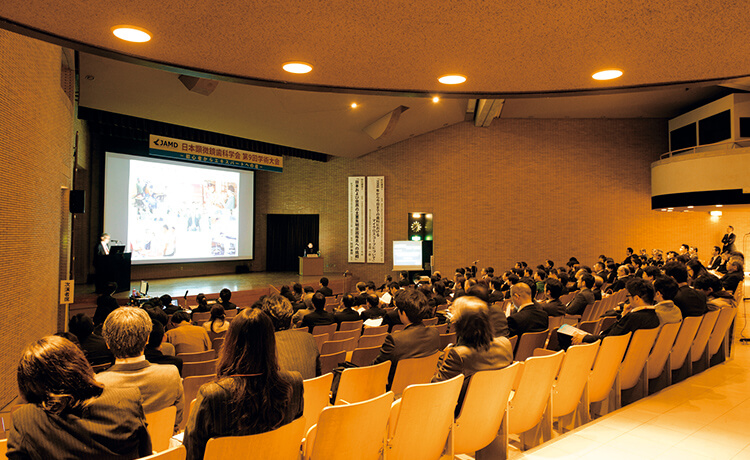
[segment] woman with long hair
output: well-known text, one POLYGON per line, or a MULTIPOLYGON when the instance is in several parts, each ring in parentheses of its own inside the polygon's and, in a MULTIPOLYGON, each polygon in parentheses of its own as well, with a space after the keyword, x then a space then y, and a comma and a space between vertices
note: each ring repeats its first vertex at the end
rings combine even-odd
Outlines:
POLYGON ((302 378, 298 372, 280 371, 277 361, 274 330, 270 317, 259 309, 245 309, 233 319, 226 336, 222 354, 217 367, 218 381, 203 385, 199 390, 194 408, 191 412, 184 435, 188 459, 202 459, 209 438, 255 434, 273 430, 288 423, 302 415, 304 405, 302 378))
POLYGON ((203 323, 203 327, 210 333, 212 332, 217 334, 229 330, 229 322, 225 318, 225 310, 223 306, 217 304, 213 306, 211 310, 210 319, 203 323))
POLYGON ((134 459, 151 454, 151 442, 146 427, 140 392, 137 388, 117 388, 105 387, 95 380, 93 370, 80 349, 68 339, 56 336, 47 336, 31 344, 24 350, 17 369, 17 378, 19 393, 27 403, 13 413, 13 425, 8 438, 7 459, 44 458, 91 459, 115 458, 134 459))

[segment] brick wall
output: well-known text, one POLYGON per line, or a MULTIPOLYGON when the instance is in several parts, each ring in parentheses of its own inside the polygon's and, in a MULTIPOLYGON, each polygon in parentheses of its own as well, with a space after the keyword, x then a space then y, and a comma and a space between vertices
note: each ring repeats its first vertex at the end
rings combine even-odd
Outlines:
POLYGON ((27 343, 57 330, 59 276, 67 270, 67 256, 69 248, 69 222, 61 217, 65 193, 62 187, 70 187, 72 104, 61 88, 61 48, 0 30, 0 153, 0 242, 0 273, 4 294, 0 299, 0 309, 3 318, 0 322, 0 398, 1 408, 16 395, 15 370, 22 349, 27 343))
MULTIPOLYGON (((665 119, 498 119, 488 128, 477 128, 467 121, 405 141, 357 159, 334 158, 326 164, 285 157, 283 174, 259 173, 256 177, 256 269, 265 261, 265 215, 269 213, 320 213, 320 248, 328 265, 325 271, 343 273, 347 268, 363 279, 380 280, 392 270, 391 241, 407 238, 407 214, 411 212, 433 212, 435 268, 446 275, 478 258, 481 265, 504 269, 521 259, 535 265, 550 257, 560 265, 573 255, 585 263, 593 263, 601 252, 623 260, 625 247, 675 249, 683 242, 697 246, 705 257, 719 241, 727 225, 734 225, 738 235, 750 232, 750 212, 724 209, 724 215, 717 223, 710 220, 707 213, 666 213, 650 210, 650 166, 667 148, 667 125, 665 119), (386 256, 384 264, 348 264, 346 260, 347 230, 347 177, 354 175, 384 175, 386 183, 386 256)), ((742 250, 742 236, 738 237, 738 249, 742 250)))

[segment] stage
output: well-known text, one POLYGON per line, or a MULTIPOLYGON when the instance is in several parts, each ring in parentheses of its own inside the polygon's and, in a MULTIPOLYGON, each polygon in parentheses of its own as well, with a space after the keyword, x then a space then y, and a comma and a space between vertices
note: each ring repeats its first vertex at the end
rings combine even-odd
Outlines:
MULTIPOLYGON (((201 292, 211 299, 218 298, 219 291, 225 287, 233 292, 231 301, 241 307, 249 306, 263 295, 276 292, 284 285, 292 286, 296 281, 304 286, 311 286, 316 291, 319 287, 320 276, 302 276, 294 272, 253 272, 245 274, 232 274, 177 278, 146 280, 149 284, 148 296, 157 297, 167 294, 178 300, 181 306, 191 306, 196 304, 195 296, 201 292), (186 301, 184 298, 186 291, 188 292, 186 301)), ((95 284, 75 285, 74 303, 70 305, 69 317, 78 313, 85 313, 93 317, 96 306, 95 284)), ((329 279, 329 286, 335 294, 353 291, 359 279, 349 276, 345 277, 340 273, 328 273, 323 275, 329 279)), ((121 305, 125 305, 133 289, 139 289, 140 280, 132 281, 128 291, 113 295, 121 305)))

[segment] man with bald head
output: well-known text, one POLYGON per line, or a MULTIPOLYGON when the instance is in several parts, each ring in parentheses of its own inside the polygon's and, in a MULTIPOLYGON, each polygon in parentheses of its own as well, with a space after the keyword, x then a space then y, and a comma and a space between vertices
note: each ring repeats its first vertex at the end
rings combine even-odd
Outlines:
POLYGON ((510 315, 507 319, 510 337, 528 332, 539 332, 548 329, 548 314, 538 304, 534 303, 531 292, 531 288, 525 283, 518 283, 510 287, 512 304, 516 307, 516 313, 510 315))

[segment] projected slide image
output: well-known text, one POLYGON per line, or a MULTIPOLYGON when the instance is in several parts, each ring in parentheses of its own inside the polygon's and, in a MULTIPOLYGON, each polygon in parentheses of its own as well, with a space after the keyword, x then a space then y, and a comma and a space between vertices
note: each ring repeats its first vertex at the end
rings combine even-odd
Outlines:
POLYGON ((226 257, 238 256, 239 222, 238 218, 240 177, 238 173, 133 160, 130 163, 128 191, 128 244, 133 260, 145 260, 226 257))

